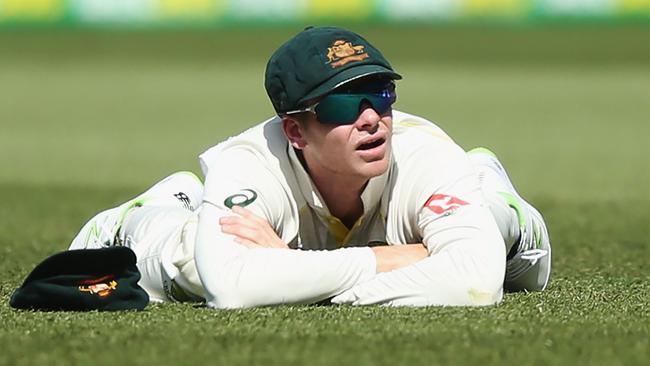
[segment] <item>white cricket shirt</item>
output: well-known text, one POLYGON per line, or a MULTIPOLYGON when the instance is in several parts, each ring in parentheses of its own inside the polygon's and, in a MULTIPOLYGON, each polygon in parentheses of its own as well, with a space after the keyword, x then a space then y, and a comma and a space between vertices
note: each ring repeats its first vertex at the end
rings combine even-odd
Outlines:
MULTIPOLYGON (((185 253, 194 253, 194 262, 185 258, 180 272, 187 278, 193 292, 205 297, 209 306, 228 308, 317 301, 346 292, 339 302, 362 303, 388 303, 397 299, 415 299, 414 304, 427 301, 418 290, 442 265, 437 264, 427 271, 427 261, 439 253, 460 248, 478 255, 496 271, 500 271, 505 258, 503 241, 484 202, 477 175, 464 152, 446 133, 429 121, 403 112, 393 111, 392 155, 389 169, 383 175, 370 179, 361 197, 364 207, 364 214, 350 230, 331 214, 282 131, 280 117, 272 118, 211 148, 199 157, 205 177, 204 202, 198 218, 196 238, 183 244, 185 253), (266 219, 284 241, 297 250, 244 248, 233 242, 233 237, 222 233, 218 223, 220 217, 233 214, 228 210, 230 204, 246 204, 246 208, 266 219), (425 243, 431 255, 416 270, 417 274, 408 274, 409 269, 376 275, 374 253, 366 246, 379 243, 398 244, 425 243)), ((481 298, 482 290, 476 290, 479 294, 477 302, 499 300, 481 298)))

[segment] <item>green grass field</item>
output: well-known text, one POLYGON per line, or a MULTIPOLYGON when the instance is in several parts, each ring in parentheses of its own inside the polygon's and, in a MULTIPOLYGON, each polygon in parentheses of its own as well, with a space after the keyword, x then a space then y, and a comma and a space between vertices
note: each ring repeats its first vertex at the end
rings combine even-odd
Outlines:
POLYGON ((64 364, 69 365, 157 364, 292 365, 432 365, 436 364, 543 365, 551 364, 606 365, 645 364, 650 357, 650 279, 647 262, 650 257, 650 168, 647 141, 650 136, 650 26, 585 26, 400 28, 356 27, 380 48, 403 75, 397 108, 435 120, 465 148, 486 145, 499 154, 520 191, 545 214, 553 242, 554 268, 551 284, 545 293, 507 295, 501 306, 486 308, 438 308, 408 309, 290 306, 239 311, 214 311, 185 304, 157 305, 135 313, 40 313, 15 311, 7 305, 11 293, 38 262, 65 247, 82 224, 95 212, 126 200, 173 170, 199 170, 196 155, 220 140, 272 115, 262 84, 265 59, 294 30, 270 29, 174 32, 3 31, 0 35, 0 277, 0 365, 64 364))

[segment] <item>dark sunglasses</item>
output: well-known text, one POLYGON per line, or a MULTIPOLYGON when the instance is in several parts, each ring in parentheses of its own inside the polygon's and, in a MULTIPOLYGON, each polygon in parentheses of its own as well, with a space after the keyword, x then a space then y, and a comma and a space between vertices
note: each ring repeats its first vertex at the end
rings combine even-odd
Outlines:
POLYGON ((311 112, 315 114, 319 122, 329 124, 334 124, 341 125, 354 123, 360 115, 362 105, 364 102, 369 104, 377 113, 381 115, 388 112, 397 99, 394 83, 380 83, 382 84, 373 83, 350 89, 336 91, 326 96, 315 104, 303 109, 286 112, 287 115, 304 112, 311 112))

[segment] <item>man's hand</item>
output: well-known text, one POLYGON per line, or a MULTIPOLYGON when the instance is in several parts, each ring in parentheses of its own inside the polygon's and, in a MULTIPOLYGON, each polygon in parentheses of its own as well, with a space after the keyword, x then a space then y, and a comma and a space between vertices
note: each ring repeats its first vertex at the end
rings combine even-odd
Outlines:
POLYGON ((387 272, 411 265, 429 256, 426 247, 422 244, 408 244, 406 245, 380 246, 374 247, 371 248, 375 254, 377 263, 377 272, 387 272))
MULTIPOLYGON (((235 215, 221 218, 219 222, 224 233, 234 235, 236 242, 249 248, 257 248, 261 247, 272 248, 291 249, 280 238, 267 221, 248 210, 242 207, 237 206, 233 206, 232 211, 235 215)), ((421 244, 409 244, 407 245, 383 246, 372 247, 377 263, 377 272, 387 272, 411 265, 427 257, 428 252, 425 246, 421 244)))
POLYGON ((249 248, 257 248, 261 247, 289 249, 289 247, 285 244, 271 227, 267 221, 248 210, 242 207, 237 206, 233 206, 232 211, 235 215, 221 218, 219 221, 222 231, 227 234, 234 235, 236 242, 249 248))

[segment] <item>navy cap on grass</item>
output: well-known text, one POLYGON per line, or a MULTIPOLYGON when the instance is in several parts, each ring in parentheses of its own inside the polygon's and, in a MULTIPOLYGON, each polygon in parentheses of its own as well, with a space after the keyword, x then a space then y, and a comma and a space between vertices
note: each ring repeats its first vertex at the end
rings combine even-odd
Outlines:
POLYGON ((9 303, 13 308, 52 311, 85 311, 96 310, 105 311, 128 310, 143 310, 149 302, 148 294, 137 284, 141 276, 136 265, 136 256, 131 249, 124 247, 110 247, 99 249, 71 250, 58 253, 49 257, 35 267, 22 284, 13 294, 9 303))
POLYGON ((346 29, 335 27, 308 27, 278 48, 268 61, 265 76, 265 88, 277 113, 281 114, 304 107, 305 102, 324 95, 347 82, 369 75, 380 75, 392 80, 401 79, 400 75, 396 73, 380 51, 359 35, 346 29))

